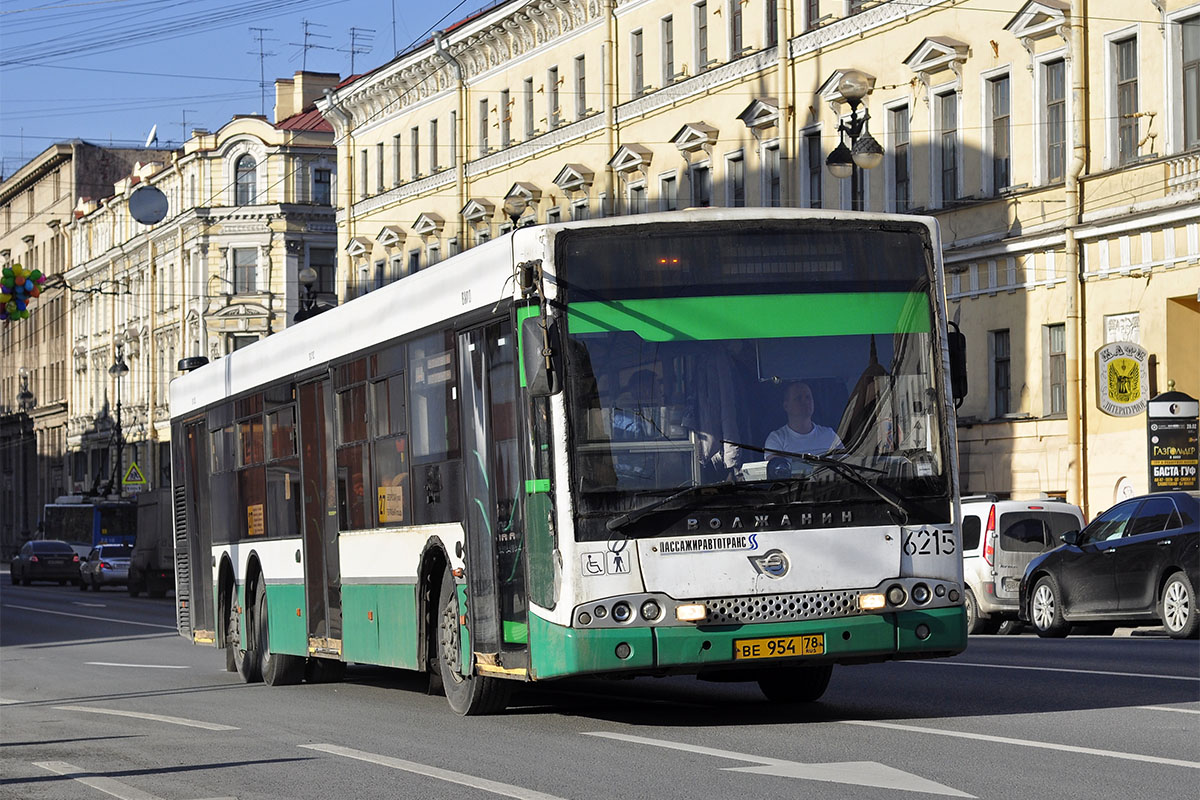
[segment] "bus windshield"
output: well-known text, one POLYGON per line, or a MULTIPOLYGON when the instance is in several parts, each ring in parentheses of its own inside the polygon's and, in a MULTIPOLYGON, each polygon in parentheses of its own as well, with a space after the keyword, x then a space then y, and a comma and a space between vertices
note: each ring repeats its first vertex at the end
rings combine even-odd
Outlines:
POLYGON ((948 496, 939 353, 925 230, 854 229, 852 236, 832 228, 798 229, 794 223, 787 227, 732 231, 712 230, 682 238, 645 231, 626 240, 570 240, 559 252, 567 300, 567 391, 573 443, 573 482, 581 515, 626 512, 689 487, 714 487, 701 495, 706 507, 762 505, 765 501, 753 493, 771 485, 791 486, 788 502, 878 501, 881 496, 948 496))

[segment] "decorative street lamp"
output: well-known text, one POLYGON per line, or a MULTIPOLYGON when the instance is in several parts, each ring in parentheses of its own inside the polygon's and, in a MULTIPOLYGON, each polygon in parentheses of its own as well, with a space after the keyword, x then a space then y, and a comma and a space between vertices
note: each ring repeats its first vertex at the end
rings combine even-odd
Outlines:
POLYGON ((108 370, 109 374, 114 377, 116 386, 116 438, 117 452, 115 473, 110 477, 109 488, 109 494, 115 480, 117 484, 118 493, 121 493, 121 485, 123 465, 123 451, 124 445, 121 414, 122 410, 121 395, 121 379, 130 371, 123 357, 123 347, 120 343, 115 346, 115 360, 108 370))
POLYGON ((328 309, 328 306, 319 302, 315 285, 319 278, 318 271, 309 265, 299 271, 297 278, 303 290, 303 295, 300 299, 300 306, 292 320, 297 323, 306 320, 328 309))
POLYGON ((20 389, 17 396, 18 406, 19 410, 27 414, 33 409, 35 402, 35 398, 28 385, 29 371, 25 366, 19 368, 20 389))
POLYGON ((883 161, 883 149, 870 134, 868 128, 869 113, 863 102, 874 88, 874 78, 857 69, 851 69, 844 72, 838 85, 838 91, 851 108, 850 119, 838 122, 839 144, 828 156, 826 162, 831 174, 840 179, 851 178, 855 166, 864 169, 872 169, 883 161), (851 147, 846 146, 847 135, 851 141, 851 147), (859 106, 863 109, 859 115, 859 106))

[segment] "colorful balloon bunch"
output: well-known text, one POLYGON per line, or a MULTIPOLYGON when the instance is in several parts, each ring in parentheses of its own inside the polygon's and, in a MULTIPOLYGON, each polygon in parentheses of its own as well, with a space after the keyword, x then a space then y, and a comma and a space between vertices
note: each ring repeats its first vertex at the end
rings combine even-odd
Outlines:
POLYGON ((0 321, 7 322, 26 319, 31 315, 27 307, 40 295, 42 286, 47 279, 40 270, 27 271, 18 263, 3 269, 0 279, 0 321))

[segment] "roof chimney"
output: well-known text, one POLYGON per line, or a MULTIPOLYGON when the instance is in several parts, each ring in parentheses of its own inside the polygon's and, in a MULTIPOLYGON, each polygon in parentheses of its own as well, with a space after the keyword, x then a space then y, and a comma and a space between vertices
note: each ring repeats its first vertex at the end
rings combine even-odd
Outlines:
POLYGON ((275 123, 279 122, 302 111, 323 95, 325 89, 337 86, 341 77, 336 73, 329 73, 297 71, 292 79, 276 79, 275 123))

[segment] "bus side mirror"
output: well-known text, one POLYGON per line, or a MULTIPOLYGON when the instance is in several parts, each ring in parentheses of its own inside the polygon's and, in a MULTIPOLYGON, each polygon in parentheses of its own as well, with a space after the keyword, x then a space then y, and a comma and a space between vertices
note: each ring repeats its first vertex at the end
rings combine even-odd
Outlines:
POLYGON ((948 333, 948 345, 950 368, 950 377, 952 393, 956 408, 960 406, 968 391, 968 381, 966 359, 966 343, 965 336, 959 329, 956 323, 950 322, 948 333))
POLYGON ((561 382, 558 377, 560 360, 555 345, 558 341, 556 321, 548 321, 540 315, 525 318, 521 323, 520 336, 520 345, 522 373, 524 384, 531 397, 548 396, 558 392, 561 382))

